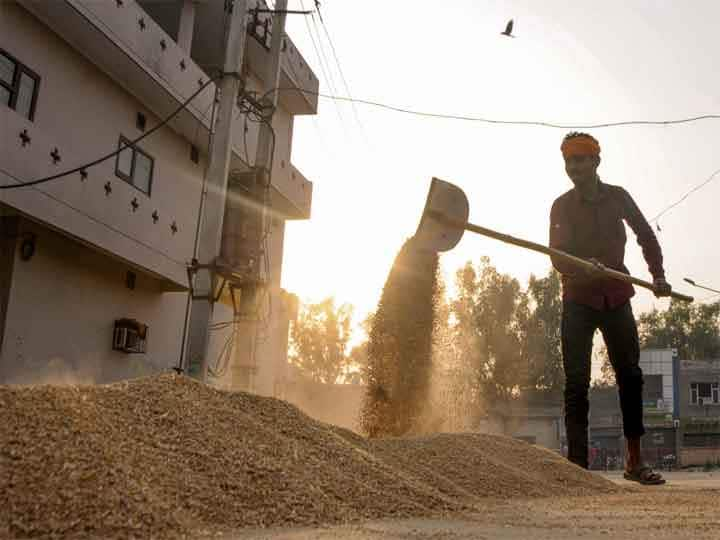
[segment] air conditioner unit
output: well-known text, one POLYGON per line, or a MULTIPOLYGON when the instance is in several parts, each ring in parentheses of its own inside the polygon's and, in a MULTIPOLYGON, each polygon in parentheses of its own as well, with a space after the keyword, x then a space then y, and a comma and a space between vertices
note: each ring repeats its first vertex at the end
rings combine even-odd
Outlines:
POLYGON ((706 398, 699 397, 698 400, 698 405, 703 406, 705 404, 705 400, 706 398))
POLYGON ((115 320, 113 336, 113 350, 128 353, 146 353, 146 343, 148 327, 145 325, 133 319, 124 319, 115 320))

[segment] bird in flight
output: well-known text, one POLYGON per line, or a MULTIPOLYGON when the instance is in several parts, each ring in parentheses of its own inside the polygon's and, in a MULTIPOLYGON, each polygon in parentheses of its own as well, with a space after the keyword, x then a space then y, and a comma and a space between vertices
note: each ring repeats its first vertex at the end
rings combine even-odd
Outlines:
POLYGON ((512 35, 513 28, 514 24, 514 20, 510 19, 507 24, 505 30, 500 34, 505 36, 514 38, 515 36, 512 35))

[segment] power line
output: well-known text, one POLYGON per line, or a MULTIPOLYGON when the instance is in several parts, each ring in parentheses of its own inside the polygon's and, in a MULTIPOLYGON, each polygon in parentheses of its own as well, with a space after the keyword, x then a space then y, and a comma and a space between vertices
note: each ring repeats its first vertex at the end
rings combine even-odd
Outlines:
POLYGON ((144 134, 127 143, 120 143, 120 147, 116 150, 81 166, 66 171, 42 178, 30 181, 22 182, 15 184, 0 185, 0 190, 21 188, 33 186, 45 183, 71 175, 85 170, 116 156, 126 149, 135 145, 142 140, 148 137, 169 123, 174 117, 187 108, 191 101, 201 93, 211 84, 224 75, 220 75, 211 78, 206 82, 167 117, 162 121, 144 134))
POLYGON ((653 218, 649 221, 653 222, 657 222, 658 219, 673 208, 679 205, 693 193, 699 190, 703 187, 709 183, 720 173, 720 169, 716 170, 716 171, 700 184, 699 184, 687 192, 679 199, 675 202, 671 204, 664 209, 653 218))
MULTIPOLYGON (((327 73, 329 76, 329 83, 333 89, 332 92, 337 95, 338 92, 338 86, 335 82, 332 71, 331 64, 323 46, 322 37, 317 20, 315 19, 314 15, 311 15, 311 23, 317 37, 317 41, 318 47, 327 68, 327 73)), ((302 6, 302 0, 301 1, 302 6)))
MULTIPOLYGON (((326 69, 325 63, 327 60, 324 54, 321 54, 321 50, 318 46, 320 36, 318 32, 318 42, 316 42, 314 33, 307 18, 305 18, 306 26, 311 39, 311 41, 320 65, 320 69, 325 80, 332 93, 336 93, 337 91, 334 85, 334 82, 328 74, 329 72, 329 62, 326 69)), ((334 102, 335 109, 341 124, 344 122, 338 106, 336 102, 334 102)), ((301 7, 304 9, 304 4, 302 0, 300 0, 301 7)), ((315 29, 317 33, 317 26, 315 25, 315 29)), ((315 23, 313 16, 313 25, 315 23)))
MULTIPOLYGON (((38 188, 32 188, 40 193, 62 205, 97 223, 122 236, 141 245, 145 248, 161 256, 174 263, 185 267, 187 263, 184 261, 176 259, 163 251, 128 234, 122 230, 111 225, 75 206, 60 198, 38 188)), ((0 173, 19 181, 19 179, 7 170, 0 168, 0 173)))
POLYGON ((705 120, 720 120, 720 115, 713 114, 669 120, 635 120, 590 124, 563 124, 544 121, 522 120, 510 120, 494 119, 483 117, 430 112, 416 110, 375 101, 329 94, 295 87, 279 87, 270 90, 264 94, 263 98, 274 92, 285 91, 292 91, 338 101, 351 102, 376 107, 401 113, 423 117, 483 123, 495 125, 513 125, 543 127, 568 130, 593 129, 628 126, 663 126, 690 123, 705 120))
MULTIPOLYGON (((315 6, 330 47, 334 58, 342 81, 349 98, 352 99, 352 93, 350 90, 349 85, 342 69, 338 54, 330 35, 327 25, 325 22, 320 9, 320 4, 318 0, 315 0, 315 6)), ((359 126, 362 133, 365 134, 365 130, 361 121, 359 115, 355 102, 351 102, 355 119, 359 126)))

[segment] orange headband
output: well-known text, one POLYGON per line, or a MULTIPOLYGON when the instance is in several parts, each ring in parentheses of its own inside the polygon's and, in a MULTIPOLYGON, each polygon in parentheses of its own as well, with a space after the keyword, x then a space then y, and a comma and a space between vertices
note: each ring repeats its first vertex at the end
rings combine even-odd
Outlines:
POLYGON ((568 139, 563 142, 561 146, 561 150, 564 158, 577 155, 600 155, 600 146, 596 141, 588 137, 573 137, 575 138, 568 139))

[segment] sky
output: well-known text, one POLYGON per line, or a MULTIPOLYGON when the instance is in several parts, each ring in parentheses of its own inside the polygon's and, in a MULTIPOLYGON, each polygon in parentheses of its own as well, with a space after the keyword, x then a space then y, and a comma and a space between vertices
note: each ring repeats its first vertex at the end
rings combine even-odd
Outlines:
MULTIPOLYGON (((720 112, 720 77, 716 23, 720 18, 720 3, 714 1, 608 0, 604 2, 545 0, 348 1, 321 0, 321 13, 339 60, 339 69, 321 22, 297 14, 288 18, 287 32, 320 79, 321 92, 374 101, 415 110, 507 120, 529 120, 578 125, 633 120, 670 120, 720 112), (509 18, 515 18, 515 40, 499 35, 509 18)), ((312 219, 288 223, 282 285, 308 303, 330 296, 354 306, 356 323, 374 310, 392 262, 403 241, 416 231, 432 176, 453 182, 464 190, 470 202, 470 222, 547 245, 549 209, 554 199, 570 188, 559 148, 566 129, 496 125, 412 116, 359 104, 355 106, 321 98, 316 116, 296 117, 291 161, 314 183, 312 219)), ((626 188, 649 220, 720 169, 720 119, 678 125, 617 127, 586 130, 600 140, 602 162, 598 171, 602 181, 626 188)), ((720 251, 717 240, 720 187, 720 175, 660 218, 658 236, 664 252, 666 276, 675 289, 703 300, 713 295, 683 283, 683 277, 720 289, 720 251)), ((545 275, 551 266, 548 257, 466 232, 459 246, 441 256, 442 270, 450 284, 457 268, 486 254, 497 268, 525 283, 531 274, 545 275)), ((634 236, 629 230, 626 263, 634 276, 652 280, 634 236)), ((633 302, 636 313, 668 305, 640 288, 633 302)), ((312 0, 289 0, 289 9, 311 8, 312 0)))

